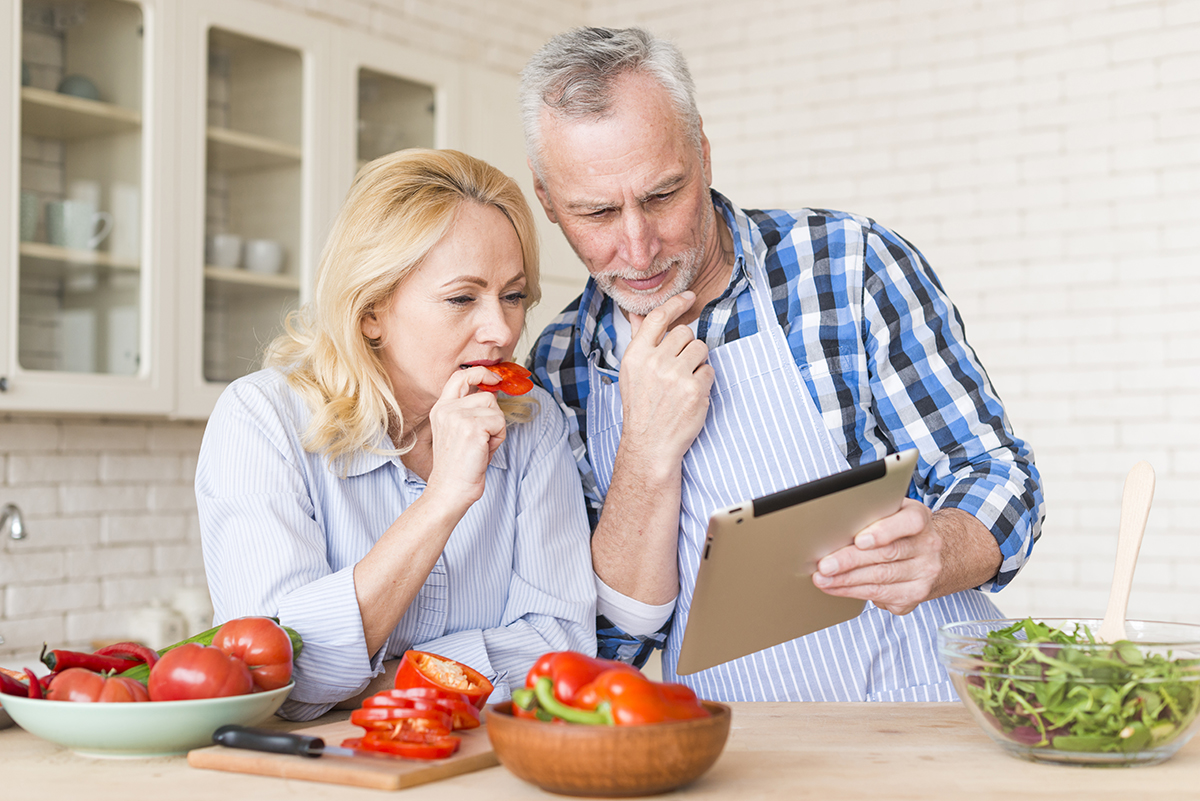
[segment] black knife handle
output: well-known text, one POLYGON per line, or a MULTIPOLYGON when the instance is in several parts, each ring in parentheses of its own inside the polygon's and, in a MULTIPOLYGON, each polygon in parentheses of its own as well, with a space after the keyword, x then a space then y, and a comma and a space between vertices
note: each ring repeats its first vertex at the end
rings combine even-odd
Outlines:
POLYGON ((217 729, 213 734, 212 739, 214 743, 230 747, 285 754, 290 754, 311 757, 319 757, 323 752, 325 744, 321 738, 284 732, 233 725, 226 725, 217 729))

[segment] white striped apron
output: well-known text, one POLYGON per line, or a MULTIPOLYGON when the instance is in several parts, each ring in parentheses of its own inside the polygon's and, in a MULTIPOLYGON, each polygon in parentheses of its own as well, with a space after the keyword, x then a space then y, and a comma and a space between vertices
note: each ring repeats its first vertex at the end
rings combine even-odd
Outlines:
MULTIPOLYGON (((896 616, 868 602, 862 614, 850 621, 692 675, 677 676, 675 672, 711 511, 849 468, 844 456, 833 444, 773 312, 762 256, 765 249, 756 227, 740 232, 753 242, 754 254, 747 262, 759 332, 715 348, 708 356, 716 375, 705 425, 684 458, 678 556, 680 595, 663 657, 663 680, 683 682, 705 699, 723 701, 954 701, 957 697, 936 656, 936 630, 941 624, 954 620, 1002 617, 983 593, 969 590, 923 603, 907 616, 896 616)), ((608 492, 622 425, 622 408, 616 374, 597 368, 595 353, 589 362, 588 450, 602 496, 608 492)))

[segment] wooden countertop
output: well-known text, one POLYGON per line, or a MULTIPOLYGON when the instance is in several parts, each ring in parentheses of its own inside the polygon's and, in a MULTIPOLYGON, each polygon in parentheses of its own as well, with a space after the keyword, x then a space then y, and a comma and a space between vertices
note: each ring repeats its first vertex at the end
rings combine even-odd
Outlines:
MULTIPOLYGON (((691 786, 675 794, 698 798, 781 799, 972 799, 1112 799, 1122 801, 1200 798, 1200 736, 1164 764, 1133 768, 1081 768, 1031 763, 1009 756, 987 738, 959 704, 833 704, 735 703, 730 741, 715 766, 691 786)), ((99 760, 80 757, 14 727, 0 731, 0 799, 85 798, 89 801, 128 801, 132 799, 317 799, 361 799, 387 797, 382 791, 190 768, 184 757, 125 760, 99 760)), ((405 800, 476 798, 486 800, 557 798, 519 780, 502 767, 492 768, 399 791, 405 800)), ((302 724, 278 724, 281 729, 309 726, 347 713, 333 713, 319 721, 302 724)))

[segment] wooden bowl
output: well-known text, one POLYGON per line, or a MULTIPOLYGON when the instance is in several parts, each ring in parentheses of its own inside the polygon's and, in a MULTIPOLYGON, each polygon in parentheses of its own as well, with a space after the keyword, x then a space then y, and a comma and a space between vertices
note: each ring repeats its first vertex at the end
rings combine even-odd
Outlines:
POLYGON ((612 797, 642 796, 667 792, 692 782, 712 766, 724 748, 730 728, 731 710, 723 704, 703 701, 712 717, 642 726, 597 726, 550 723, 512 716, 510 701, 487 707, 486 728, 498 760, 516 776, 547 791, 566 795, 612 797))

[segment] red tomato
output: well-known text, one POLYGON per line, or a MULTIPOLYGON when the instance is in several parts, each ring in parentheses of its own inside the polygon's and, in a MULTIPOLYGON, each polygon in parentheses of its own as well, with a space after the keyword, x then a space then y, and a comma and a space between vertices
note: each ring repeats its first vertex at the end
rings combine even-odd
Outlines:
POLYGON ((293 665, 293 650, 291 641, 285 630, 271 619, 263 617, 243 617, 226 622, 215 635, 212 645, 227 654, 241 659, 249 668, 255 687, 260 690, 273 690, 287 685, 291 680, 293 665))
POLYGON ((478 384, 478 390, 493 392, 503 392, 511 396, 521 395, 530 391, 534 385, 530 378, 531 372, 522 366, 512 362, 501 362, 486 368, 502 379, 499 383, 492 385, 478 384))
POLYGON ((150 699, 154 701, 187 700, 242 695, 251 692, 254 685, 250 672, 245 663, 215 647, 190 643, 168 650, 150 671, 148 686, 150 699))
POLYGON ((483 674, 466 665, 435 654, 411 650, 405 653, 398 668, 394 685, 398 689, 427 687, 453 694, 462 694, 476 708, 482 710, 493 690, 493 685, 483 674))
POLYGON ((46 696, 50 700, 78 702, 141 702, 151 700, 146 687, 135 679, 116 676, 105 676, 84 668, 77 667, 66 669, 54 676, 46 696))

